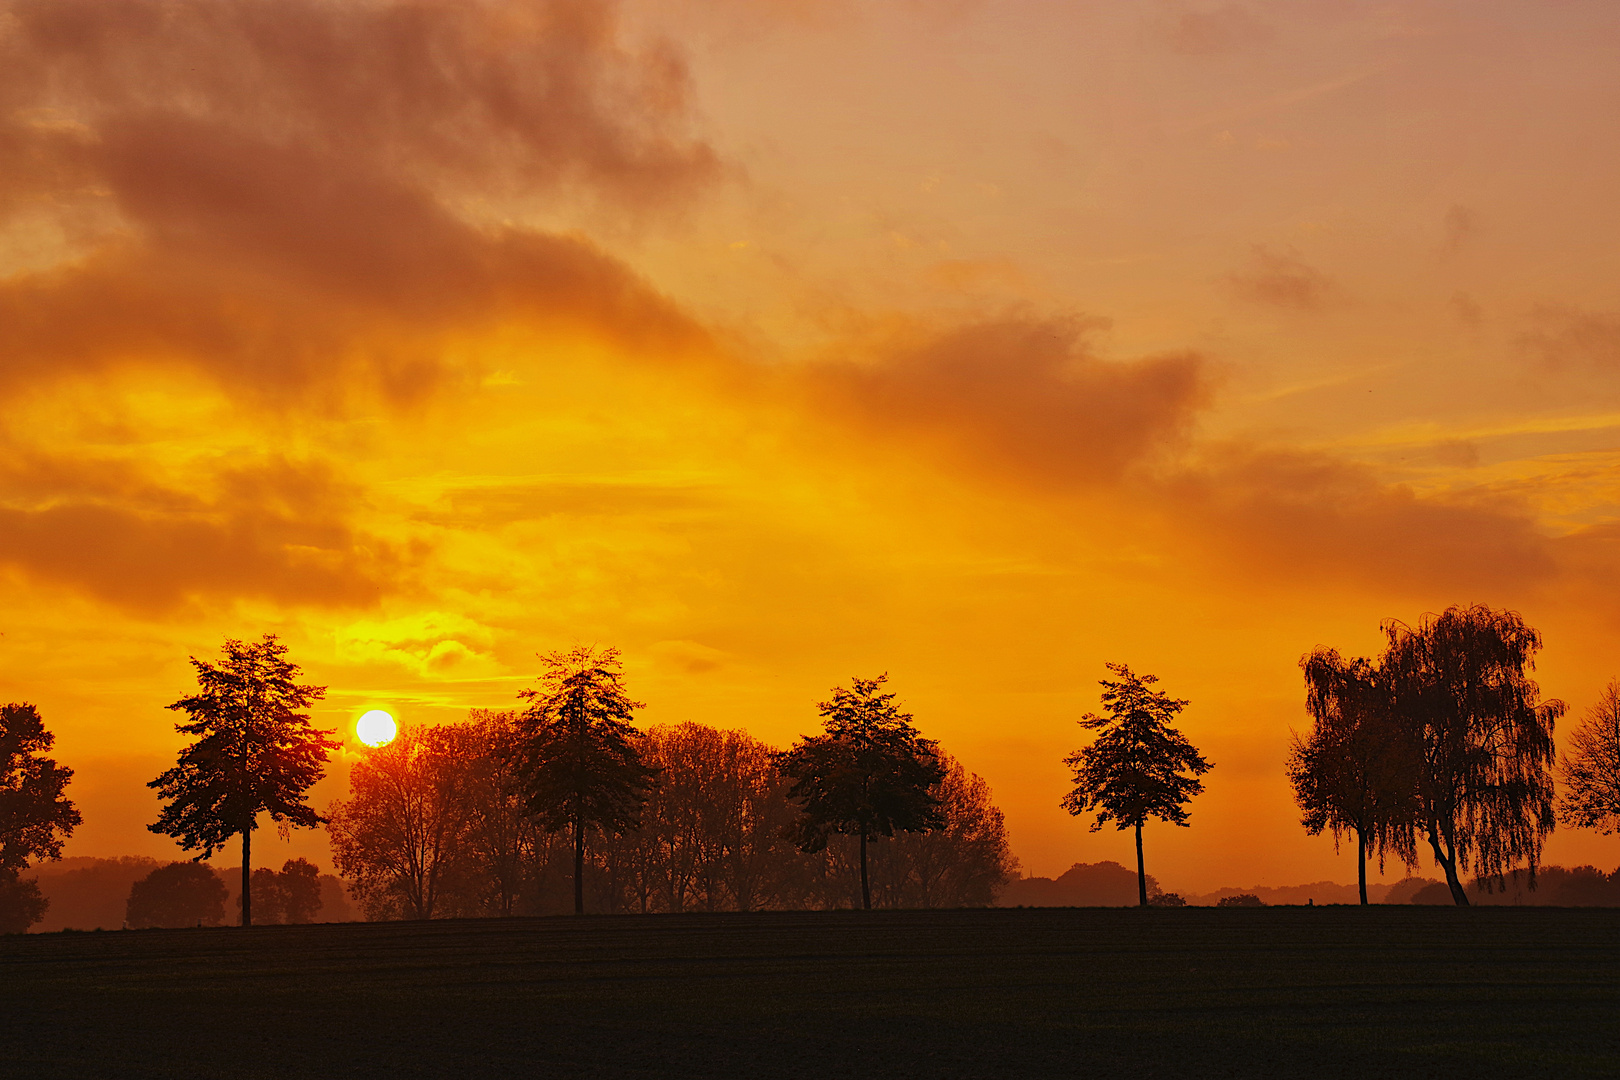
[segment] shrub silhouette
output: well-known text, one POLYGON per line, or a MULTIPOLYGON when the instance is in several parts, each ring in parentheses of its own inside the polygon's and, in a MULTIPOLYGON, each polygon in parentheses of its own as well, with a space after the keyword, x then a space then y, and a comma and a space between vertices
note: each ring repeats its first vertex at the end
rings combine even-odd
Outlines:
POLYGON ((1267 906, 1259 897, 1253 894, 1238 894, 1224 897, 1217 901, 1216 906, 1224 908, 1247 907, 1262 907, 1267 906))
POLYGON ((189 927, 198 925, 217 926, 223 923, 226 887, 212 869, 197 862, 176 862, 156 870, 132 885, 126 907, 126 923, 132 929, 189 927))

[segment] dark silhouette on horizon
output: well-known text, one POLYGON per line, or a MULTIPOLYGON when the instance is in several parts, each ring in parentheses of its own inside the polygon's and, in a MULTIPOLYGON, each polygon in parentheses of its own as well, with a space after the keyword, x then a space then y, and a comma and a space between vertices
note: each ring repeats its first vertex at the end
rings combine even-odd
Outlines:
POLYGON ((1077 723, 1098 733, 1093 742, 1063 760, 1074 772, 1075 788, 1063 798, 1061 806, 1076 817, 1095 810, 1098 814, 1089 831, 1098 832, 1110 819, 1118 829, 1135 828, 1139 906, 1149 907, 1150 901, 1143 849, 1143 828, 1149 817, 1185 827, 1189 818, 1184 804, 1204 789, 1200 777, 1213 767, 1170 722, 1190 703, 1151 688, 1158 677, 1134 674, 1127 665, 1110 663, 1105 666, 1118 678, 1100 680, 1106 716, 1088 713, 1077 723))
POLYGON ((1596 829, 1606 835, 1620 831, 1620 681, 1610 681, 1601 696, 1571 733, 1568 742, 1571 749, 1561 757, 1559 769, 1565 784, 1565 791, 1559 805, 1559 820, 1572 827, 1596 829))
POLYGON ((187 851, 201 850, 198 859, 208 859, 234 835, 242 837, 242 927, 252 926, 251 839, 263 812, 280 826, 312 828, 324 821, 306 802, 308 789, 323 777, 329 753, 341 746, 330 731, 315 729, 306 710, 325 695, 325 687, 297 683, 301 668, 285 658, 288 649, 271 633, 255 644, 228 638, 219 665, 191 658, 200 690, 167 707, 187 714, 188 720, 175 726, 177 731, 197 738, 180 753, 177 764, 149 783, 167 803, 150 831, 176 838, 187 851))
POLYGON ((64 841, 82 821, 79 811, 64 792, 74 773, 45 754, 54 746, 54 735, 47 729, 36 707, 27 703, 0 704, 0 933, 22 933, 43 918, 48 906, 36 882, 19 877, 31 862, 60 858, 64 841))
POLYGON ((197 861, 174 862, 155 870, 131 886, 126 905, 125 924, 129 929, 174 928, 197 926, 220 926, 224 921, 227 889, 213 869, 197 861))
POLYGON ((637 749, 633 715, 642 705, 625 694, 619 650, 579 646, 571 650, 542 655, 540 686, 518 692, 529 705, 520 713, 510 751, 528 810, 550 831, 569 829, 573 841, 575 914, 584 915, 584 873, 588 829, 612 835, 637 827, 656 769, 646 764, 637 749))
POLYGON ((1317 723, 1308 737, 1296 740, 1287 765, 1308 831, 1356 831, 1360 863, 1370 847, 1415 867, 1418 840, 1425 840, 1457 906, 1471 903, 1459 871, 1468 866, 1480 880, 1498 880, 1522 863, 1533 883, 1543 844, 1554 828, 1553 727, 1567 707, 1558 699, 1541 700, 1537 684, 1528 677, 1542 639, 1517 613, 1476 605, 1427 616, 1415 628, 1392 619, 1383 625, 1387 646, 1379 660, 1343 661, 1335 651, 1320 648, 1305 658, 1308 709, 1317 723))
POLYGON ((824 721, 823 735, 801 738, 793 747, 774 756, 777 769, 791 782, 787 795, 802 811, 786 833, 806 854, 825 850, 830 833, 858 836, 862 909, 871 910, 869 846, 874 837, 893 837, 897 832, 924 833, 942 828, 946 821, 933 790, 945 776, 936 741, 923 738, 896 702, 897 694, 880 692, 887 674, 870 680, 853 678, 851 688, 835 687, 831 699, 817 704, 824 721))

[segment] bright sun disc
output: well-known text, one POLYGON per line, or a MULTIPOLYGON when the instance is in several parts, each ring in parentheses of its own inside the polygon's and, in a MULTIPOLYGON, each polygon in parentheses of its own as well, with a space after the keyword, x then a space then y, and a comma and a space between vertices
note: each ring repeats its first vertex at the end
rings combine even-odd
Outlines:
POLYGON ((356 735, 363 744, 373 747, 382 746, 392 741, 397 733, 397 726, 393 717, 387 712, 380 710, 371 710, 362 715, 356 723, 356 735))

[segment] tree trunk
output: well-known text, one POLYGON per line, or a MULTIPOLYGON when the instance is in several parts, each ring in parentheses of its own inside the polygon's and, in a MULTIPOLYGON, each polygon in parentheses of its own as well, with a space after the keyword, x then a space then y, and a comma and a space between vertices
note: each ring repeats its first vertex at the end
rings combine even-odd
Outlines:
POLYGON ((1457 876, 1455 846, 1449 846, 1449 852, 1442 852, 1439 829, 1432 826, 1429 831, 1429 838, 1436 861, 1444 871, 1449 889, 1457 906, 1471 906, 1465 889, 1457 876))
POLYGON ((871 904, 868 871, 868 836, 862 831, 860 845, 860 863, 863 910, 871 910, 871 904))
POLYGON ((251 926, 251 909, 252 905, 250 861, 252 822, 242 832, 241 900, 242 904, 242 920, 241 925, 245 928, 251 926))
POLYGON ((582 817, 577 817, 574 823, 574 893, 575 915, 584 915, 583 873, 584 875, 584 823, 582 817))
POLYGON ((1357 832, 1358 844, 1358 879, 1360 904, 1365 907, 1369 903, 1368 899, 1366 875, 1366 861, 1367 847, 1364 833, 1358 828, 1357 832))
POLYGON ((1139 821, 1135 827, 1135 834, 1138 874, 1139 894, 1139 904, 1143 907, 1149 906, 1145 878, 1145 871, 1143 851, 1142 825, 1139 821))

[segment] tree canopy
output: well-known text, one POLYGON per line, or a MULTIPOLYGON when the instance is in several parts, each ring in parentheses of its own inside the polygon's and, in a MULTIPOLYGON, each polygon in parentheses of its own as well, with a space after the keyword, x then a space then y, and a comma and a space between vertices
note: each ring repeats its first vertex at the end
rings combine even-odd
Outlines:
POLYGON ((1301 659, 1307 688, 1306 707, 1314 723, 1306 738, 1292 737, 1287 769, 1308 834, 1332 833, 1336 848, 1342 834, 1356 837, 1358 882, 1361 903, 1367 905, 1366 860, 1376 853, 1381 868, 1391 852, 1410 866, 1416 857, 1412 839, 1417 754, 1408 729, 1395 721, 1389 684, 1376 664, 1364 658, 1344 659, 1333 649, 1319 648, 1301 659))
POLYGON ((63 842, 81 822, 81 814, 64 792, 74 773, 46 755, 55 742, 34 705, 23 703, 0 704, 0 932, 22 932, 43 917, 48 905, 34 881, 21 880, 19 873, 35 860, 60 858, 63 842))
POLYGON ((625 693, 619 650, 582 646, 541 656, 543 668, 538 687, 523 689, 518 696, 529 703, 519 717, 510 751, 528 810, 550 831, 571 829, 575 846, 575 911, 584 912, 584 873, 587 830, 594 828, 610 834, 637 827, 656 769, 644 762, 638 748, 639 734, 632 724, 634 710, 642 707, 625 693))
POLYGON ((896 694, 881 692, 888 675, 869 680, 855 678, 850 688, 835 687, 831 699, 817 704, 824 726, 823 735, 804 738, 775 757, 777 768, 792 782, 787 795, 800 806, 801 819, 789 828, 802 851, 825 849, 829 832, 859 836, 862 907, 871 908, 867 844, 875 837, 891 837, 897 832, 923 832, 941 828, 947 823, 935 788, 947 775, 934 740, 923 738, 911 722, 913 716, 900 710, 896 694))
POLYGON ((125 922, 130 929, 218 926, 224 921, 227 888, 213 869, 195 862, 176 862, 159 868, 132 884, 126 904, 125 922))
POLYGON ((1524 862, 1532 879, 1546 838, 1554 828, 1554 725, 1567 706, 1556 699, 1541 701, 1537 684, 1528 676, 1543 640, 1517 613, 1477 606, 1453 607, 1412 627, 1394 620, 1384 625, 1388 644, 1381 666, 1391 690, 1394 713, 1417 753, 1414 829, 1423 833, 1458 905, 1469 903, 1458 869, 1471 864, 1477 876, 1495 879, 1524 862))
POLYGON ((1599 699, 1570 734, 1567 750, 1559 765, 1566 788, 1559 807, 1559 817, 1570 827, 1598 829, 1606 835, 1620 831, 1620 681, 1610 681, 1599 699))
POLYGON ((1118 829, 1135 829, 1138 867, 1139 904, 1149 906, 1142 840, 1142 827, 1152 818, 1180 826, 1188 824, 1186 802, 1204 790, 1200 777, 1213 767, 1171 723, 1190 702, 1172 698, 1153 687, 1157 676, 1134 674, 1128 665, 1111 663, 1105 665, 1117 678, 1100 680, 1105 715, 1087 713, 1077 723, 1099 734, 1089 745, 1064 758, 1074 775, 1075 786, 1060 804, 1074 816, 1097 812, 1090 831, 1097 831, 1112 820, 1118 829))
POLYGON ((315 827, 324 819, 306 803, 308 789, 323 776, 330 751, 341 746, 331 731, 314 728, 307 710, 326 693, 324 687, 299 683, 300 668, 285 657, 289 649, 272 634, 255 643, 227 639, 218 665, 192 657, 199 691, 167 706, 188 716, 175 730, 195 738, 180 754, 176 765, 149 783, 167 803, 150 831, 178 838, 182 846, 207 860, 234 835, 242 839, 243 926, 251 926, 251 836, 261 812, 283 827, 315 827))

